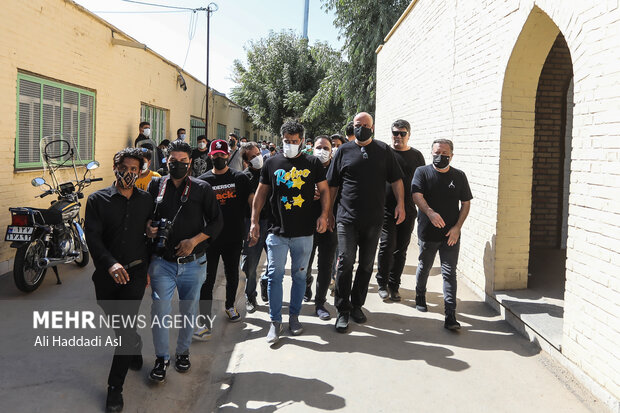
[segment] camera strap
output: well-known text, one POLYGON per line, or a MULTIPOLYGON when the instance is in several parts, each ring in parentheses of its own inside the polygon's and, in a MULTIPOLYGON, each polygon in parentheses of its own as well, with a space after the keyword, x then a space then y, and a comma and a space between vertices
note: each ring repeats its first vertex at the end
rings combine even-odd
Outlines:
MULTIPOLYGON (((156 204, 154 212, 155 216, 157 211, 158 206, 162 203, 165 195, 168 179, 169 181, 169 176, 164 177, 166 178, 160 179, 158 195, 156 199, 156 204)), ((191 179, 187 176, 185 187, 182 194, 181 199, 181 205, 177 211, 172 221, 174 223, 184 204, 187 202, 189 195, 191 187, 191 179)))

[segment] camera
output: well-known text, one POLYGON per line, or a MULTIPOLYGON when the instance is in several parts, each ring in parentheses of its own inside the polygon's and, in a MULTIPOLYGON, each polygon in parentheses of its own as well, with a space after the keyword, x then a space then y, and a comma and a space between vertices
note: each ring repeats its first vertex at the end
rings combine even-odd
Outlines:
POLYGON ((155 241, 155 253, 161 256, 165 251, 172 227, 172 221, 163 218, 152 222, 151 227, 157 227, 158 229, 157 237, 155 241))

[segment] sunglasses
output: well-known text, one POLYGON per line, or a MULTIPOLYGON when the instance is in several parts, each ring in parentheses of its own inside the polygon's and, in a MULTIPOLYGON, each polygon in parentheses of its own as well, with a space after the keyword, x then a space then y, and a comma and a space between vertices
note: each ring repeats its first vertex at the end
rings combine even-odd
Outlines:
POLYGON ((399 135, 403 138, 407 135, 408 132, 406 131, 392 131, 392 135, 395 137, 399 135))
POLYGON ((366 151, 365 147, 361 147, 360 149, 362 154, 363 159, 368 159, 368 153, 366 151))

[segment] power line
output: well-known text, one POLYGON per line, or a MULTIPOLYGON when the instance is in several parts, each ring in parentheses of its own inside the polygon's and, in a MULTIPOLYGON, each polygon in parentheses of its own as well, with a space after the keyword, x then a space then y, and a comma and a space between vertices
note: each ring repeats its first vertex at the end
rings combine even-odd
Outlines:
POLYGON ((182 13, 189 13, 194 11, 192 10, 171 10, 169 11, 93 11, 93 13, 104 14, 161 14, 182 13))
POLYGON ((182 69, 184 69, 189 53, 192 41, 194 37, 196 30, 197 24, 197 17, 196 12, 192 12, 194 13, 190 16, 190 21, 188 27, 188 36, 189 40, 187 49, 184 61, 182 67, 182 69))
POLYGON ((145 2, 138 1, 134 0, 122 0, 122 1, 130 3, 159 7, 172 9, 181 10, 198 11, 202 11, 207 10, 204 8, 189 8, 185 7, 171 6, 160 4, 145 2))

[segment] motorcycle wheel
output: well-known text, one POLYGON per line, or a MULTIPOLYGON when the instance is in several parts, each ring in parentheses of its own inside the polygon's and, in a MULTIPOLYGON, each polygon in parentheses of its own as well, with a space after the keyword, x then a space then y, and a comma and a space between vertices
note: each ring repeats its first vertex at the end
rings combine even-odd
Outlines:
POLYGON ((37 289, 42 283, 48 268, 40 268, 37 264, 40 259, 45 257, 45 246, 42 240, 36 239, 30 243, 19 248, 17 250, 14 262, 14 267, 13 271, 14 281, 18 289, 24 292, 31 292, 37 289))

